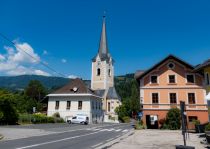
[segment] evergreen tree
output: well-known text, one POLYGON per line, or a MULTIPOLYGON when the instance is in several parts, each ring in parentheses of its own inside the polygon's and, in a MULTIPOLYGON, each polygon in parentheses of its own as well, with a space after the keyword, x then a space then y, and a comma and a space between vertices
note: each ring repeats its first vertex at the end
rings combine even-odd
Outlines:
POLYGON ((36 80, 31 80, 25 90, 25 95, 26 95, 35 100, 39 102, 45 97, 47 93, 46 90, 43 85, 42 85, 40 81, 36 80))

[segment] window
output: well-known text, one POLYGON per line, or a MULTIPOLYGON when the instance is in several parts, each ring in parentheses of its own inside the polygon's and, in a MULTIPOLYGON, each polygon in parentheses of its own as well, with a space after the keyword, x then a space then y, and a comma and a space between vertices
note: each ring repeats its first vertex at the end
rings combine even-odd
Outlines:
POLYGON ((97 71, 97 76, 100 76, 100 68, 98 68, 97 71))
POLYGON ((157 80, 157 76, 153 75, 155 76, 151 76, 151 83, 158 83, 157 80))
POLYGON ((71 101, 67 101, 67 105, 66 109, 70 109, 71 105, 71 101))
POLYGON ((193 122, 193 121, 198 119, 197 116, 188 116, 188 118, 189 122, 193 122))
POLYGON ((78 101, 78 110, 81 110, 82 108, 82 101, 78 101))
POLYGON ((56 101, 55 105, 55 109, 59 109, 59 101, 56 101))
POLYGON ((188 93, 188 103, 191 104, 195 104, 195 93, 188 93))
POLYGON ((111 76, 111 71, 112 70, 108 69, 108 75, 111 76))
POLYGON ((210 80, 209 75, 210 74, 206 73, 206 85, 210 85, 210 80))
POLYGON ((195 82, 194 77, 194 75, 187 75, 187 83, 194 83, 195 82))
POLYGON ((159 101, 158 93, 152 93, 152 103, 155 104, 159 103, 159 102, 158 99, 159 101))
POLYGON ((175 75, 169 75, 169 83, 176 83, 175 79, 175 75))
POLYGON ((170 93, 170 103, 172 104, 176 104, 177 102, 177 100, 176 93, 170 93))
POLYGON ((108 110, 110 113, 110 102, 108 102, 108 110))
POLYGON ((173 69, 175 67, 174 62, 173 64, 172 62, 168 64, 168 68, 171 69, 173 69))

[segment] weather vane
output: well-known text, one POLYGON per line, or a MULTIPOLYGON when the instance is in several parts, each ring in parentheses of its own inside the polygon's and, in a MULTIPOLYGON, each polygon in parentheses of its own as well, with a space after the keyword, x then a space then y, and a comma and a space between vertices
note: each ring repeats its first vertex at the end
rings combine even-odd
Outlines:
POLYGON ((104 11, 103 18, 107 17, 106 16, 106 11, 104 11))

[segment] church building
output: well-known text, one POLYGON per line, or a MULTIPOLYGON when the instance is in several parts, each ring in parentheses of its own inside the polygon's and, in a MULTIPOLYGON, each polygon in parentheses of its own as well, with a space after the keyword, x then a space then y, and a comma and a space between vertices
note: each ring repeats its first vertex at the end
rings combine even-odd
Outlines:
POLYGON ((91 89, 98 93, 101 97, 103 97, 102 103, 102 107, 104 112, 104 121, 109 122, 118 121, 118 117, 116 113, 115 112, 115 108, 121 105, 121 99, 117 93, 114 84, 114 61, 110 53, 109 52, 107 40, 105 16, 103 16, 103 21, 101 35, 100 39, 98 52, 95 57, 92 58, 92 66, 91 85, 91 89))

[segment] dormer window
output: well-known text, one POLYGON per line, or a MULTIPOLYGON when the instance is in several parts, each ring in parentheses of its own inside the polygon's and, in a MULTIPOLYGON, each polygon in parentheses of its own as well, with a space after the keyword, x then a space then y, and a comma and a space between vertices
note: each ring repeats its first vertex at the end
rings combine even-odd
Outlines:
POLYGON ((101 76, 100 75, 101 71, 100 73, 100 68, 98 68, 97 71, 97 76, 101 76))
POLYGON ((77 92, 78 88, 76 87, 74 87, 70 89, 70 91, 77 92))

